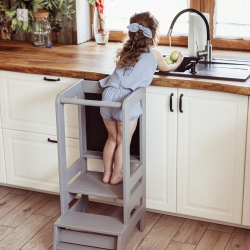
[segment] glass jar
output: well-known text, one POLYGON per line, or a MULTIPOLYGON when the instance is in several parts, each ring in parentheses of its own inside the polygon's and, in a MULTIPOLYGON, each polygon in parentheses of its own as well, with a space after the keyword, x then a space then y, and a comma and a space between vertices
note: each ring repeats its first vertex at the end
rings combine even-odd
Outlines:
POLYGON ((52 46, 51 39, 51 28, 50 23, 48 19, 49 13, 47 12, 38 12, 33 14, 33 23, 34 45, 37 46, 45 46, 50 47, 52 46))

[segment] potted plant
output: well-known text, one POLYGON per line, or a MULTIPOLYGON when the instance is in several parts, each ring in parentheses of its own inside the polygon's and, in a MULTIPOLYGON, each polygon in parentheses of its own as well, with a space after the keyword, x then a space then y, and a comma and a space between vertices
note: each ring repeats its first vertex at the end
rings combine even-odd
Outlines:
POLYGON ((8 7, 5 2, 4 0, 0 0, 0 28, 1 38, 6 39, 10 39, 10 35, 11 31, 9 25, 10 24, 10 20, 7 16, 6 13, 8 9, 8 7))
POLYGON ((59 32, 62 28, 62 24, 63 18, 64 18, 69 21, 72 20, 72 14, 76 12, 72 9, 73 4, 73 0, 47 0, 44 6, 44 9, 49 12, 49 18, 51 25, 52 31, 57 32, 59 32))
POLYGON ((11 20, 11 28, 13 31, 17 31, 21 34, 25 33, 23 32, 31 33, 33 32, 32 23, 34 8, 41 9, 44 7, 43 0, 31 0, 27 1, 23 0, 14 0, 14 6, 7 11, 6 14, 11 20), (17 9, 27 9, 28 11, 28 21, 22 21, 18 20, 17 15, 17 9))
POLYGON ((72 8, 72 4, 73 0, 14 0, 15 5, 5 13, 11 20, 11 26, 12 30, 17 30, 21 34, 25 33, 23 32, 31 33, 33 32, 32 23, 34 10, 41 10, 49 12, 49 19, 51 23, 52 30, 57 32, 61 30, 61 23, 64 16, 68 20, 72 19, 71 15, 75 12, 72 8), (28 21, 21 21, 17 19, 17 9, 28 9, 28 21))

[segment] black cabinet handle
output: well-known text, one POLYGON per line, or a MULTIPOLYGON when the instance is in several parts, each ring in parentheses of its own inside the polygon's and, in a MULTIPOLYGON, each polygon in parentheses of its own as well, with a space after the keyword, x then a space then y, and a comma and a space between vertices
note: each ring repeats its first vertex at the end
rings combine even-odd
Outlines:
POLYGON ((49 78, 45 77, 44 76, 44 80, 47 81, 60 81, 60 78, 54 79, 49 78))
POLYGON ((48 137, 48 142, 57 143, 57 141, 56 140, 52 140, 49 138, 48 137))
POLYGON ((174 112, 172 105, 172 98, 174 95, 175 94, 171 93, 170 98, 170 112, 174 112))
POLYGON ((182 106, 182 100, 183 94, 180 95, 179 104, 179 110, 182 114, 183 113, 182 106))

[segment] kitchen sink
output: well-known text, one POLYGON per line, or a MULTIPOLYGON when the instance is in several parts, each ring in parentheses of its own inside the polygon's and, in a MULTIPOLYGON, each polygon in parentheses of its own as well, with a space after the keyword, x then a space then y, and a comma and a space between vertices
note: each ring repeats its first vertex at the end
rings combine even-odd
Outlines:
MULTIPOLYGON (((175 71, 171 72, 166 72, 157 70, 155 73, 157 75, 163 75, 188 77, 197 78, 217 79, 224 80, 245 81, 249 78, 250 74, 250 61, 238 60, 234 60, 218 58, 213 58, 211 62, 204 61, 197 57, 184 56, 183 62, 175 71), (191 73, 191 61, 196 61, 195 73, 191 73)), ((165 56, 167 55, 162 55, 165 56)))

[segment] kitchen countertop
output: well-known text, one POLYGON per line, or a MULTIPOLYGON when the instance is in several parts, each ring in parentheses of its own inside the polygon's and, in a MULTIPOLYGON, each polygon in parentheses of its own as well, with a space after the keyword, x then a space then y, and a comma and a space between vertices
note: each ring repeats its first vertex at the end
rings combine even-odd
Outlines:
MULTIPOLYGON (((104 46, 96 45, 96 43, 91 41, 78 45, 73 45, 57 44, 52 48, 36 47, 30 42, 8 41, 0 40, 0 70, 4 70, 27 73, 49 75, 70 77, 94 80, 99 80, 112 73, 114 66, 114 60, 117 49, 121 47, 121 43, 109 43, 104 46)), ((200 79, 188 77, 182 77, 155 75, 151 84, 157 86, 199 89, 216 91, 246 95, 250 95, 250 77, 246 82, 232 81, 226 81, 211 79, 200 79)), ((249 60, 250 56, 250 52, 246 52, 219 50, 213 50, 212 55, 215 58, 225 58, 243 60, 249 60)), ((187 48, 183 47, 178 47, 156 46, 163 54, 167 54, 177 47, 182 53, 187 55, 187 48)))

